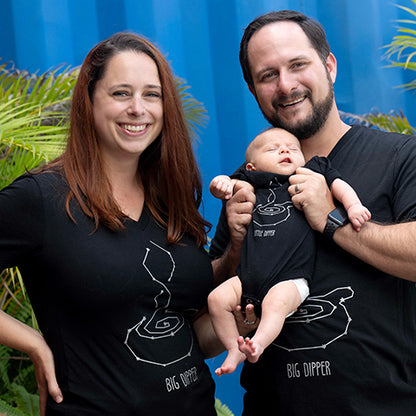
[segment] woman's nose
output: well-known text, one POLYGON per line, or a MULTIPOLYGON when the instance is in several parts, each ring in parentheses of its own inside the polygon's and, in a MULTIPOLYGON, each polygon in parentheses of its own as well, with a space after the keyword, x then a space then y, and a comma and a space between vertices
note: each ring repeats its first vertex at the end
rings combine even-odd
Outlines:
POLYGON ((133 116, 137 116, 141 115, 145 113, 145 108, 141 99, 142 98, 139 98, 133 97, 131 101, 128 109, 128 113, 133 116))

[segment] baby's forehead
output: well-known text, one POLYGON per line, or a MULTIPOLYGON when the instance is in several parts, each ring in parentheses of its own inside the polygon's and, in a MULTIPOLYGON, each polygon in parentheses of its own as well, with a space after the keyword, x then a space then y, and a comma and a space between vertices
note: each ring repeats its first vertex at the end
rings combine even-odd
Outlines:
POLYGON ((293 144, 300 147, 300 143, 298 139, 291 133, 285 130, 278 128, 274 128, 265 131, 257 136, 254 141, 255 147, 260 148, 267 144, 282 145, 293 144))

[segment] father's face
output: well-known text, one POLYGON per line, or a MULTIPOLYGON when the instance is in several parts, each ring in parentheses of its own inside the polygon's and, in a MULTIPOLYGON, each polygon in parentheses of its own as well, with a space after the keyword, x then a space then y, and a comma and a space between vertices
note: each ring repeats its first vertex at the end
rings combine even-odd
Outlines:
POLYGON ((301 140, 312 136, 319 131, 326 121, 334 104, 333 84, 336 74, 336 61, 331 53, 328 58, 325 66, 303 31, 295 22, 278 22, 267 25, 254 34, 248 43, 248 56, 255 89, 250 88, 256 99, 266 119, 275 127, 280 127, 289 131, 301 140))

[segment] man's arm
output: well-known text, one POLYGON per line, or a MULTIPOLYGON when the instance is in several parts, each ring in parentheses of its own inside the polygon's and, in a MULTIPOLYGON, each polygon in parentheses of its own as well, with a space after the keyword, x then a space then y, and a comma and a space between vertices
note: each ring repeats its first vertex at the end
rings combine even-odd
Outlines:
POLYGON ((372 222, 369 222, 363 225, 360 232, 356 232, 350 224, 337 229, 334 235, 334 242, 351 254, 382 271, 397 277, 416 282, 416 221, 390 225, 383 225, 372 222))
POLYGON ((242 243, 247 232, 248 226, 251 220, 252 211, 254 207, 255 201, 254 189, 247 182, 237 181, 234 186, 234 194, 226 205, 226 215, 230 236, 230 241, 224 255, 212 261, 215 283, 218 284, 230 277, 236 275, 236 270, 240 262, 240 255, 242 243))
MULTIPOLYGON (((350 224, 340 228, 334 233, 334 242, 351 254, 382 271, 397 277, 416 282, 416 221, 388 225, 383 225, 372 222, 368 222, 363 225, 360 232, 356 232, 350 224)), ((335 208, 330 191, 323 176, 304 168, 299 168, 294 176, 290 178, 291 185, 289 189, 294 205, 303 211, 308 222, 314 230, 323 233, 329 213, 335 208), (296 184, 300 191, 296 192, 296 184)))

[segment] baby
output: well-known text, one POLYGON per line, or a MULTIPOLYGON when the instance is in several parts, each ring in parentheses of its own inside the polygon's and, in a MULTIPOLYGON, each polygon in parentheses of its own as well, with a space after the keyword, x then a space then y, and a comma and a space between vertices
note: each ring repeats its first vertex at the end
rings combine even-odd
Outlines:
MULTIPOLYGON (((290 175, 294 174, 297 168, 306 164, 297 137, 282 129, 272 128, 255 137, 246 150, 246 162, 232 178, 221 174, 211 181, 210 190, 215 197, 228 200, 232 195, 234 185, 237 180, 243 180, 252 184, 256 194, 256 202, 251 223, 242 247, 240 266, 237 271, 238 275, 229 279, 212 291, 207 300, 214 328, 217 335, 227 350, 228 354, 224 362, 215 372, 218 376, 233 372, 238 365, 247 358, 251 362, 256 362, 266 347, 270 345, 279 334, 287 316, 293 313, 309 294, 308 283, 311 279, 314 265, 315 253, 315 237, 302 212, 294 209, 288 190, 290 185, 288 180, 290 175), (243 308, 250 303, 255 305, 257 316, 261 315, 261 321, 252 339, 239 336, 233 313, 237 305, 241 304, 243 308)), ((314 157, 305 166, 324 175, 329 185, 334 198, 342 203, 354 228, 359 231, 362 225, 371 218, 370 212, 361 203, 353 188, 342 180, 338 172, 332 168, 327 158, 314 157)))

